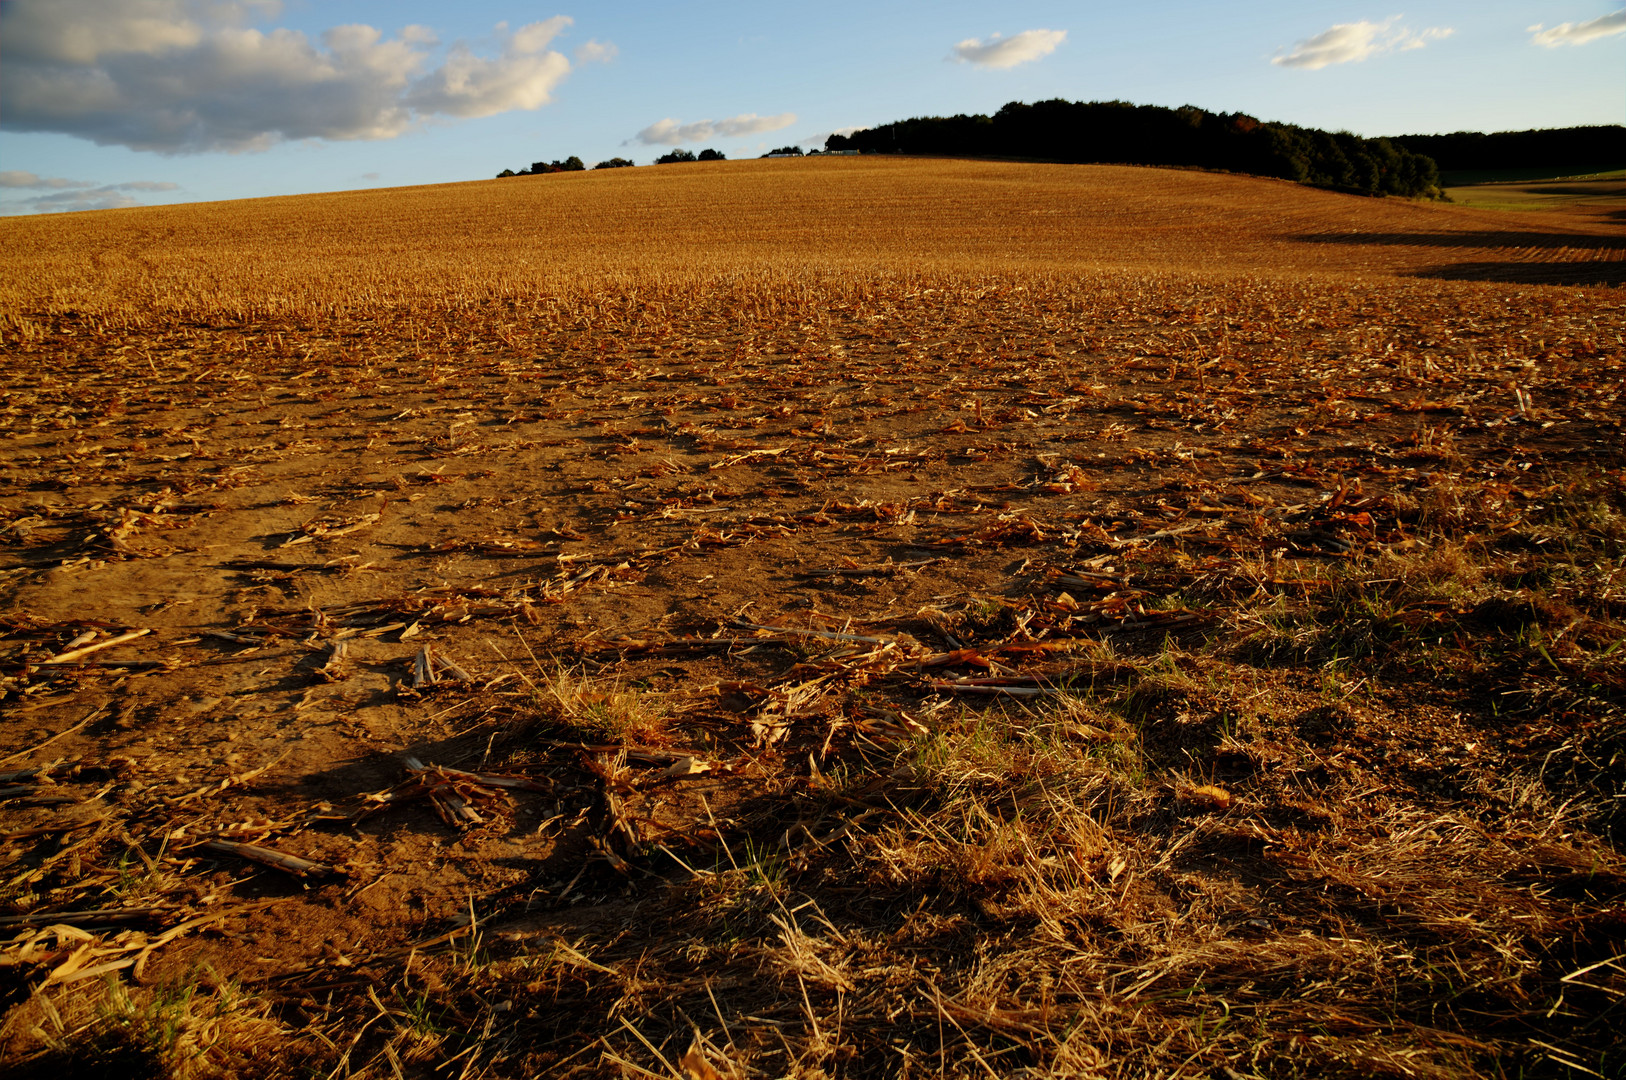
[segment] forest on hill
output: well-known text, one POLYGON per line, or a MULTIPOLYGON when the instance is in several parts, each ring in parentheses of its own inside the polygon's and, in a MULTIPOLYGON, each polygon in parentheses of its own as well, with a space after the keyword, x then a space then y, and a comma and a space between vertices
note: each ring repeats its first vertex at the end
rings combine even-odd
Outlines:
POLYGON ((1490 170, 1550 168, 1557 172, 1568 170, 1600 170, 1626 166, 1626 127, 1619 125, 1588 126, 1490 133, 1462 131, 1447 134, 1394 136, 1391 142, 1412 152, 1430 156, 1441 170, 1490 170))
POLYGON ((1084 103, 1055 99, 1030 104, 1011 102, 994 114, 914 118, 828 138, 826 150, 962 156, 1027 158, 1070 163, 1105 163, 1197 167, 1277 177, 1301 183, 1369 195, 1430 196, 1438 192, 1438 170, 1432 158, 1389 141, 1263 121, 1241 113, 1213 113, 1190 105, 1176 109, 1117 101, 1084 103))

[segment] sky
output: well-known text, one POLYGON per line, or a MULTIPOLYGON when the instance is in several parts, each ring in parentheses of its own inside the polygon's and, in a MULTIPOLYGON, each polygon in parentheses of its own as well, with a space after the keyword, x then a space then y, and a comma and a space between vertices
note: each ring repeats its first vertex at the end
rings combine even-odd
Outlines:
POLYGON ((620 156, 642 165, 676 147, 750 158, 784 145, 821 146, 827 135, 914 116, 996 112, 1006 102, 1065 98, 1204 108, 1368 136, 1626 123, 1626 9, 1619 0, 1436 0, 1379 6, 1377 0, 1142 0, 1138 3, 1042 0, 831 1, 815 4, 666 0, 461 0, 0 0, 0 214, 58 212, 472 180, 575 155, 589 164, 620 156))

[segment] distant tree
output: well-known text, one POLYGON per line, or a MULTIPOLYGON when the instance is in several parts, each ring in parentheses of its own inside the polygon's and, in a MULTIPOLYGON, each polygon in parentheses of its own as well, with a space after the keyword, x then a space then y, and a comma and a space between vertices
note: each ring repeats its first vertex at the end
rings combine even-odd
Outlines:
POLYGON ((706 148, 699 153, 697 161, 719 161, 726 160, 726 156, 721 152, 711 148, 706 148))
POLYGON ((655 164, 662 164, 692 162, 697 160, 696 155, 692 152, 685 149, 676 149, 655 159, 655 164))
POLYGON ((504 169, 501 173, 497 174, 497 178, 506 178, 518 175, 512 169, 504 169))
POLYGON ((826 138, 824 150, 829 151, 848 151, 857 148, 852 145, 850 139, 844 134, 832 134, 826 138))
POLYGON ((633 167, 635 163, 631 160, 617 156, 599 163, 594 166, 595 169, 607 169, 633 167))
POLYGON ((769 157, 778 155, 787 156, 803 156, 803 152, 799 146, 787 146, 772 150, 767 154, 762 156, 769 157))

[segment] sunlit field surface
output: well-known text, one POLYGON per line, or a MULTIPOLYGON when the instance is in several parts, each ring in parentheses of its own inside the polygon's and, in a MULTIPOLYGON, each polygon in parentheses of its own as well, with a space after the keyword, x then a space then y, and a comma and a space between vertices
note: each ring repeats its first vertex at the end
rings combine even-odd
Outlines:
POLYGON ((482 183, 245 201, 5 221, 7 310, 70 309, 136 321, 159 313, 303 318, 408 303, 435 311, 468 303, 615 288, 624 292, 723 282, 799 285, 854 284, 874 274, 1008 275, 1018 271, 1067 278, 1107 270, 1216 275, 1300 272, 1469 277, 1465 264, 1504 263, 1502 279, 1619 284, 1626 239, 1617 223, 1581 217, 1563 223, 1394 200, 1366 200, 1270 180, 1175 170, 862 158, 722 163, 515 178, 482 183))
POLYGON ((0 993, 0 1065, 14 1076, 520 1077, 1613 1076, 1622 1070, 1626 880, 1620 848, 1626 769, 1626 361, 1622 208, 1605 195, 1537 213, 1359 198, 1267 180, 1187 171, 873 158, 807 159, 650 167, 453 185, 0 221, 0 993))

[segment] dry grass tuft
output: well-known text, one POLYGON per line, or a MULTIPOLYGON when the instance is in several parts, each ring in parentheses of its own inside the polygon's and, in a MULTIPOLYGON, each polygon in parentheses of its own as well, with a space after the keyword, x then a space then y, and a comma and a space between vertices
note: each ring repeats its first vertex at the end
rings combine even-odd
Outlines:
POLYGON ((625 687, 616 679, 595 678, 561 667, 546 677, 536 692, 537 705, 545 717, 587 741, 662 745, 666 740, 666 722, 671 714, 658 695, 625 687))

